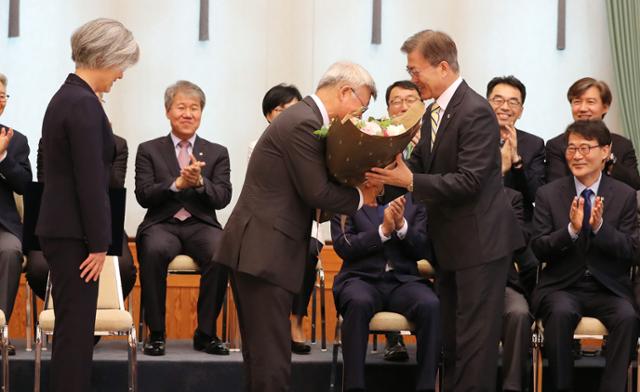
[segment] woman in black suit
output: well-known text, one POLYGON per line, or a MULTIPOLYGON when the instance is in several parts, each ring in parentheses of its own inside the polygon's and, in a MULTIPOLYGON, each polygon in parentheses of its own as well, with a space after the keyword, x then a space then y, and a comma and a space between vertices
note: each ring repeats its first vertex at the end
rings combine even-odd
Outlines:
POLYGON ((51 391, 90 391, 94 324, 95 320, 99 277, 111 239, 111 218, 108 191, 111 166, 115 151, 113 134, 108 119, 96 94, 109 92, 113 83, 122 78, 124 70, 136 63, 139 57, 139 48, 132 35, 121 23, 114 20, 101 18, 88 22, 75 31, 71 39, 72 57, 76 65, 76 72, 71 74, 49 103, 43 122, 42 141, 44 160, 44 189, 36 233, 50 268, 54 304, 56 315, 50 371, 51 391))

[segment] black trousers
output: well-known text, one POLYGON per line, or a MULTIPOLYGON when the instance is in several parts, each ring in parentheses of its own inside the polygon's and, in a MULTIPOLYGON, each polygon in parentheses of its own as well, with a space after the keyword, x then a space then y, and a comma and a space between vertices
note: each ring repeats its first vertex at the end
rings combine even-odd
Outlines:
POLYGON ((494 392, 497 375, 498 350, 501 333, 503 309, 507 271, 512 259, 510 255, 487 263, 461 270, 440 272, 438 283, 442 311, 444 358, 444 388, 448 391, 461 391, 494 392))
POLYGON ((19 286, 20 275, 22 271, 22 248, 20 239, 5 229, 0 224, 0 307, 4 312, 8 324, 11 316, 19 286))
MULTIPOLYGON (((49 267, 42 251, 29 251, 27 256, 26 277, 30 287, 39 298, 44 299, 46 292, 46 284, 49 271, 49 267)), ((124 299, 129 295, 135 284, 137 271, 133 261, 133 258, 128 246, 128 239, 125 233, 123 236, 123 250, 122 255, 118 257, 119 266, 123 295, 124 299)))
POLYGON ((438 298, 426 282, 422 280, 403 283, 396 279, 394 272, 390 271, 383 274, 381 279, 371 280, 355 277, 346 281, 339 292, 334 292, 336 305, 343 318, 342 331, 342 341, 344 365, 344 388, 348 390, 356 388, 365 389, 365 361, 369 332, 369 323, 374 314, 381 311, 389 311, 402 314, 416 325, 417 355, 418 367, 417 371, 416 390, 435 390, 435 380, 439 357, 441 352, 440 305, 438 298))
POLYGON ((92 281, 88 283, 81 279, 79 267, 88 255, 86 244, 80 240, 46 238, 40 237, 40 243, 50 268, 52 284, 52 294, 55 311, 55 320, 50 367, 50 392, 85 392, 91 390, 91 376, 94 339, 94 329, 98 292, 98 282, 92 281))
POLYGON ((282 392, 290 390, 291 380, 291 337, 289 316, 292 303, 293 294, 262 279, 232 270, 231 277, 231 283, 237 308, 242 342, 242 352, 245 371, 246 390, 252 392, 282 392))
POLYGON ((294 296, 292 307, 292 314, 299 316, 306 316, 308 306, 316 279, 316 268, 320 251, 324 245, 319 241, 312 237, 309 244, 307 263, 306 262, 303 280, 303 285, 300 292, 294 296))
POLYGON ((201 273, 199 294, 197 306, 198 330, 211 337, 216 336, 216 320, 222 306, 227 285, 228 271, 226 267, 212 262, 213 253, 221 237, 221 230, 192 217, 182 222, 172 218, 168 221, 152 225, 137 236, 137 247, 139 260, 142 297, 146 322, 152 332, 165 332, 167 268, 172 259, 179 254, 184 254, 192 257, 199 266, 201 273))
POLYGON ((543 320, 545 352, 549 362, 550 371, 554 387, 560 390, 573 388, 573 360, 572 351, 573 335, 575 328, 583 316, 598 318, 605 326, 609 332, 606 345, 606 364, 598 391, 609 391, 624 392, 626 383, 626 372, 638 334, 638 317, 631 302, 614 294, 591 276, 583 278, 568 288, 550 293, 541 300, 538 316, 543 320))

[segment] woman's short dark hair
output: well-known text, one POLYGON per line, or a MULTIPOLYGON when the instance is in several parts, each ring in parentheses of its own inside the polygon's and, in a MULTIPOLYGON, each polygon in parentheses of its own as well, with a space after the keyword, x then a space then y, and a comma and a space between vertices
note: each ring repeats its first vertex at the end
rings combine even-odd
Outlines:
POLYGON ((262 102, 262 110, 265 117, 276 108, 292 101, 293 99, 302 100, 302 96, 296 86, 282 83, 270 88, 265 95, 262 102))

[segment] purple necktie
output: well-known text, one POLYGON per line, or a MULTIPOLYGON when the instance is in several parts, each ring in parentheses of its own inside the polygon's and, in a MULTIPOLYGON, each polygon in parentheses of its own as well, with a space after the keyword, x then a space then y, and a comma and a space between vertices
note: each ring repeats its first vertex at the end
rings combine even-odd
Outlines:
MULTIPOLYGON (((177 143, 180 148, 178 155, 178 162, 181 169, 189 165, 190 160, 189 153, 188 149, 190 145, 190 141, 184 141, 184 140, 177 143)), ((190 217, 191 215, 185 208, 181 208, 174 216, 177 220, 183 221, 190 217)))

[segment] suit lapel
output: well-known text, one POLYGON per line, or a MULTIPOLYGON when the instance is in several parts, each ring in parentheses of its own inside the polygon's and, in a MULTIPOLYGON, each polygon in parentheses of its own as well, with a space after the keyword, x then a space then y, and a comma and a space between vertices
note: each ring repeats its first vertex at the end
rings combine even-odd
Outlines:
POLYGON ((378 216, 377 208, 371 207, 364 207, 363 209, 365 213, 365 214, 372 224, 373 225, 377 227, 377 226, 381 224, 381 222, 378 216))
POLYGON ((169 135, 162 139, 162 155, 163 155, 167 165, 167 167, 172 176, 178 177, 180 173, 180 169, 176 154, 175 147, 172 140, 170 135, 169 135))
MULTIPOLYGON (((442 138, 446 136, 446 131, 448 126, 454 117, 458 108, 468 88, 468 86, 464 80, 459 86, 458 86, 442 116, 436 135, 436 139, 430 155, 429 162, 427 166, 429 171, 432 164, 434 157, 437 153, 438 148, 442 142, 442 138)), ((430 115, 432 106, 431 104, 426 112, 430 115)), ((429 118, 429 124, 431 124, 430 117, 429 118)), ((428 130, 431 131, 431 125, 428 130)), ((428 135, 432 135, 430 131, 428 135)))

